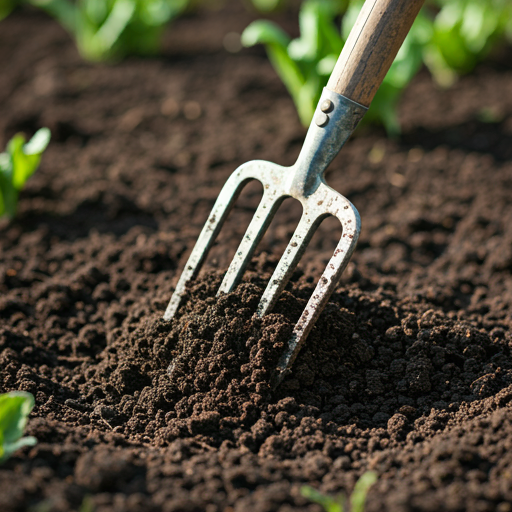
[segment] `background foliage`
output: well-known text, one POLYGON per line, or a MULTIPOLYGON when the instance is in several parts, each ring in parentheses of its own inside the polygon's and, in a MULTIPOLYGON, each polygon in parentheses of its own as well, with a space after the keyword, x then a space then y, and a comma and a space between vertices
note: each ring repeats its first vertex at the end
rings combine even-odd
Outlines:
POLYGON ((23 437, 23 433, 30 413, 34 405, 34 398, 32 394, 19 391, 9 392, 11 393, 0 394, 0 463, 2 463, 16 451, 25 446, 32 446, 37 443, 35 437, 23 437))
MULTIPOLYGON (((512 3, 508 0, 429 0, 419 14, 374 100, 364 120, 382 123, 390 134, 397 134, 400 129, 397 114, 397 104, 402 92, 423 65, 427 67, 438 84, 444 87, 452 85, 460 74, 469 72, 498 44, 508 37, 512 39, 512 3)), ((299 15, 300 37, 292 40, 277 24, 268 20, 258 20, 249 25, 242 35, 242 41, 245 46, 264 44, 271 62, 288 89, 295 103, 302 123, 307 126, 311 119, 318 100, 364 1, 352 0, 347 3, 339 0, 304 0, 299 15)))
MULTIPOLYGON (((397 105, 402 92, 423 65, 428 68, 436 82, 443 87, 450 87, 460 74, 469 72, 496 46, 508 38, 512 41, 512 2, 508 0, 427 0, 377 94, 364 121, 382 123, 390 134, 397 134, 400 130, 397 114, 397 105)), ((302 123, 308 126, 318 100, 359 12, 364 0, 303 0, 299 14, 300 36, 294 40, 275 23, 267 19, 255 21, 247 27, 242 36, 242 43, 246 46, 264 44, 271 62, 292 96, 302 123)), ((0 0, 0 19, 5 16, 20 2, 41 8, 53 16, 72 34, 83 57, 90 60, 104 60, 121 58, 133 54, 149 55, 158 52, 163 31, 170 22, 181 14, 202 4, 208 5, 207 0, 0 0)), ((248 6, 267 15, 299 3, 291 0, 241 0, 248 6)))
POLYGON ((17 134, 9 141, 5 152, 0 153, 0 217, 5 216, 12 219, 16 213, 19 193, 23 188, 26 182, 38 168, 42 155, 50 140, 51 135, 49 128, 40 128, 28 143, 22 133, 17 134))

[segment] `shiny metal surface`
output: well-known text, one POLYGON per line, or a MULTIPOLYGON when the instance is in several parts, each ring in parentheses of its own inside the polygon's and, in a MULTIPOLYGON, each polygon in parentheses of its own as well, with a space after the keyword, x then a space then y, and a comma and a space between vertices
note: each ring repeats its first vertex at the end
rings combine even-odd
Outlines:
POLYGON ((360 230, 360 219, 357 210, 347 199, 326 184, 324 174, 328 166, 350 136, 367 109, 337 93, 324 89, 301 151, 296 163, 290 167, 283 167, 270 162, 256 160, 244 164, 234 171, 222 189, 216 202, 191 254, 164 315, 164 320, 170 320, 178 309, 187 283, 196 276, 225 219, 245 184, 254 179, 259 180, 263 185, 263 197, 227 271, 218 293, 230 293, 240 281, 247 265, 279 206, 289 196, 301 201, 303 209, 302 217, 261 299, 257 312, 261 316, 270 310, 286 285, 317 227, 326 216, 336 216, 342 224, 342 236, 333 254, 293 332, 287 348, 279 362, 274 385, 280 382, 295 359, 303 343, 333 291, 356 245, 360 230))

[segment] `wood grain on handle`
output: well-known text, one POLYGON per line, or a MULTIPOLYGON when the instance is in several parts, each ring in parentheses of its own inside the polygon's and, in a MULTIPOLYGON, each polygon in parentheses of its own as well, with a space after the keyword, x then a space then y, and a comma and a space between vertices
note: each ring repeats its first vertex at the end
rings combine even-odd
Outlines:
POLYGON ((425 0, 366 0, 345 45, 327 84, 327 89, 331 90, 365 106, 369 106, 376 92, 380 86, 420 9, 425 0))

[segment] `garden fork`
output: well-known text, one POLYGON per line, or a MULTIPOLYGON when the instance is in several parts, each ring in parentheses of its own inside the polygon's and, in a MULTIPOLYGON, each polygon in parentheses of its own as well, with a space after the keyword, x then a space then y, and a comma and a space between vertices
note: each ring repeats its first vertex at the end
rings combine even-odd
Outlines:
POLYGON ((365 113, 407 34, 424 0, 366 0, 320 99, 297 161, 292 167, 285 167, 269 162, 256 160, 244 164, 234 171, 222 189, 181 275, 164 316, 164 320, 171 320, 178 309, 187 283, 196 277, 222 225, 244 186, 251 180, 259 180, 263 186, 263 196, 220 286, 218 294, 229 293, 237 286, 257 246, 282 202, 289 196, 299 200, 303 208, 302 217, 260 300, 256 313, 262 317, 272 308, 291 276, 319 224, 328 216, 337 217, 342 225, 342 236, 329 262, 293 331, 291 338, 279 361, 273 384, 277 385, 288 372, 306 338, 334 290, 355 248, 360 230, 360 217, 355 207, 343 196, 328 186, 324 179, 325 170, 347 140, 365 113))

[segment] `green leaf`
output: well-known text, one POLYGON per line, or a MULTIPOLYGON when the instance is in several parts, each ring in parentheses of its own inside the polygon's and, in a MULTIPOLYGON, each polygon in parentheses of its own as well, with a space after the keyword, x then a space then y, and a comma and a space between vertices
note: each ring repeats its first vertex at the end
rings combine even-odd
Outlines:
POLYGON ((0 462, 5 461, 10 455, 23 446, 32 446, 38 441, 33 437, 22 437, 30 413, 34 405, 34 398, 32 394, 24 392, 17 391, 0 395, 0 441, 1 445, 0 458, 0 462))
POLYGON ((316 0, 306 0, 303 4, 299 14, 300 37, 292 41, 288 48, 288 53, 293 60, 297 60, 312 61, 318 58, 320 46, 320 28, 319 26, 320 22, 321 4, 316 0))
POLYGON ((401 93, 401 89, 394 86, 388 82, 384 81, 375 96, 365 117, 365 122, 377 124, 381 124, 385 127, 387 134, 394 137, 400 135, 400 127, 397 110, 399 98, 401 93))
POLYGON ((191 0, 25 0, 34 5, 43 9, 58 20, 74 36, 79 51, 84 58, 94 61, 105 60, 130 54, 152 54, 158 50, 163 29, 168 22, 185 10, 191 0))
POLYGON ((16 192, 12 184, 12 160, 10 154, 5 152, 0 154, 0 217, 7 214, 7 215, 11 216, 11 212, 16 205, 16 192))
MULTIPOLYGON (((310 486, 303 486, 300 491, 302 496, 313 502, 320 504, 324 508, 325 512, 344 512, 346 505, 346 499, 344 495, 340 494, 336 496, 325 495, 310 486)), ((377 481, 377 476, 375 472, 368 471, 362 475, 356 484, 350 498, 350 512, 363 512, 367 494, 370 488, 377 481)))
POLYGON ((29 3, 48 12, 52 16, 68 31, 74 35, 76 31, 78 18, 78 10, 74 3, 69 0, 28 0, 29 3))
POLYGON ((342 35, 342 38, 346 41, 356 21, 363 4, 364 4, 364 0, 351 0, 342 20, 342 27, 341 31, 342 35))
POLYGON ((252 3, 257 10, 261 12, 266 12, 266 13, 274 11, 278 9, 282 3, 282 0, 252 0, 252 3))
POLYGON ((140 3, 138 14, 143 22, 149 26, 159 26, 180 14, 187 6, 189 0, 148 0, 145 2, 140 3))
POLYGON ((25 143, 25 138, 23 134, 17 134, 9 141, 6 152, 0 154, 0 216, 6 215, 11 218, 15 216, 19 192, 29 178, 36 170, 40 162, 41 156, 48 144, 51 136, 50 131, 46 128, 40 128, 28 143, 25 143))
POLYGON ((313 502, 320 504, 324 508, 325 512, 344 512, 345 506, 345 499, 343 495, 340 495, 336 497, 332 497, 321 493, 315 489, 309 486, 303 486, 301 489, 301 495, 306 498, 313 502))
POLYGON ((259 44, 274 44, 280 46, 284 49, 286 49, 290 41, 289 36, 277 25, 270 21, 262 20, 258 20, 251 23, 244 31, 241 36, 241 41, 244 46, 249 47, 259 44))
POLYGON ((290 39, 285 32, 272 22, 260 20, 252 23, 245 29, 241 36, 241 41, 244 46, 252 46, 256 44, 264 44, 271 63, 281 79, 294 99, 298 100, 301 90, 305 83, 305 79, 297 65, 289 55, 287 49, 290 39))
POLYGON ((300 37, 292 41, 289 46, 288 51, 291 57, 295 60, 300 60, 312 62, 317 62, 323 58, 326 53, 334 53, 339 55, 343 47, 343 41, 333 22, 334 17, 341 11, 340 2, 336 1, 322 0, 306 0, 303 4, 299 15, 300 37))
POLYGON ((338 55, 334 54, 330 54, 320 60, 317 65, 317 70, 318 74, 325 76, 329 76, 332 72, 338 59, 338 55))
POLYGON ((8 145, 8 150, 12 159, 12 170, 13 168, 12 181, 13 185, 16 190, 21 190, 26 182, 35 171, 39 165, 42 153, 46 148, 49 142, 51 134, 48 128, 41 128, 26 145, 25 138, 22 134, 15 135, 8 145))
POLYGON ((309 114, 310 106, 304 103, 304 95, 307 89, 304 89, 305 85, 305 79, 297 65, 289 56, 286 50, 277 45, 267 45, 267 51, 270 61, 290 93, 298 110, 302 122, 305 115, 308 123, 311 118, 307 119, 309 114))
POLYGON ((12 169, 12 164, 10 155, 6 152, 2 152, 4 153, 0 153, 0 173, 9 174, 11 173, 12 169))
POLYGON ((357 482, 350 498, 351 512, 364 512, 364 507, 367 495, 370 488, 377 480, 377 473, 370 471, 363 474, 357 482))
POLYGON ((18 199, 18 191, 14 187, 12 183, 12 177, 9 173, 0 172, 0 217, 6 215, 10 218, 13 218, 15 216, 18 199))
POLYGON ((28 143, 26 143, 23 150, 26 155, 41 155, 47 147, 50 141, 51 136, 51 132, 48 128, 44 127, 38 130, 31 139, 28 143))
POLYGON ((112 4, 107 16, 101 24, 97 23, 96 19, 87 17, 87 6, 90 0, 85 3, 85 8, 83 12, 79 13, 79 22, 76 32, 77 42, 80 52, 87 58, 91 60, 102 60, 112 55, 114 46, 118 41, 122 33, 127 27, 135 12, 136 6, 135 0, 115 0, 112 4))
POLYGON ((287 49, 290 39, 285 32, 272 22, 263 20, 259 20, 250 24, 244 31, 241 37, 241 41, 244 46, 252 46, 256 44, 264 44, 270 61, 274 68, 292 96, 302 122, 307 119, 306 124, 310 121, 313 112, 309 100, 303 101, 306 95, 308 90, 306 86, 306 80, 298 65, 290 56, 287 49))
POLYGON ((117 0, 105 21, 96 33, 95 36, 98 45, 102 47, 103 51, 107 51, 111 49, 114 44, 118 39, 127 26, 135 12, 136 4, 135 0, 117 0))
POLYGON ((107 17, 108 13, 108 3, 104 0, 89 0, 83 3, 84 7, 83 7, 85 15, 96 25, 101 25, 107 17))
POLYGON ((333 52, 339 53, 342 47, 342 41, 330 19, 333 9, 331 2, 315 0, 308 0, 303 4, 300 15, 301 37, 291 41, 287 34, 272 22, 261 20, 254 22, 248 26, 242 35, 242 45, 249 46, 260 43, 265 45, 269 59, 294 100, 301 121, 306 127, 311 120, 323 87, 327 80, 326 76, 330 71, 324 72, 332 63, 332 56, 333 52))

